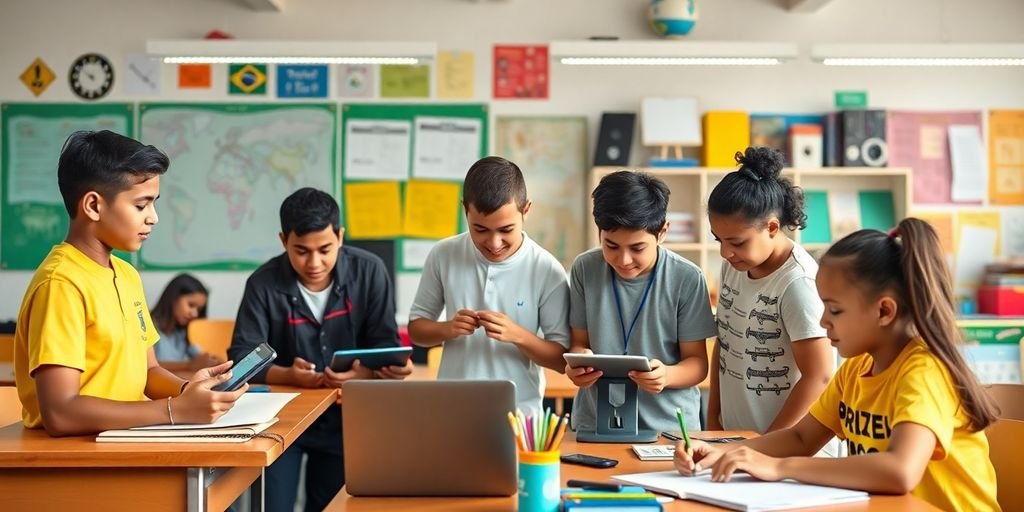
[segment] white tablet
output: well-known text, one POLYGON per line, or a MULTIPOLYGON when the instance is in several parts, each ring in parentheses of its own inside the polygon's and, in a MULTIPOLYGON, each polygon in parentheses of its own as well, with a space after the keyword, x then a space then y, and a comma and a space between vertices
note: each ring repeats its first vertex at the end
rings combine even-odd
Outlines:
POLYGON ((629 371, 651 371, 649 360, 644 356, 625 355, 589 354, 571 353, 562 354, 569 366, 574 368, 583 367, 592 367, 603 372, 605 377, 626 378, 629 371))

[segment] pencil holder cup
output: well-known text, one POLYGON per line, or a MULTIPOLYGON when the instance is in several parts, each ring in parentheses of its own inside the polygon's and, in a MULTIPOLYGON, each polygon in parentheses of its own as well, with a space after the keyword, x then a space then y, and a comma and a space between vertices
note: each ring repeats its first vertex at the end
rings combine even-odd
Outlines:
POLYGON ((558 512, 560 503, 560 451, 530 452, 519 451, 518 478, 518 511, 523 512, 558 512))

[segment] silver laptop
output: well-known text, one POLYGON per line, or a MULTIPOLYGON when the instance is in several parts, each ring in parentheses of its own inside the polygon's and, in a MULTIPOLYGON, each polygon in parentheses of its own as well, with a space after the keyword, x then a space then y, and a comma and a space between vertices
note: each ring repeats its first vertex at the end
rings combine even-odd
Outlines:
POLYGON ((510 496, 517 491, 517 458, 515 441, 506 414, 515 409, 515 387, 511 381, 370 381, 354 380, 343 384, 343 431, 346 489, 351 496, 510 496))

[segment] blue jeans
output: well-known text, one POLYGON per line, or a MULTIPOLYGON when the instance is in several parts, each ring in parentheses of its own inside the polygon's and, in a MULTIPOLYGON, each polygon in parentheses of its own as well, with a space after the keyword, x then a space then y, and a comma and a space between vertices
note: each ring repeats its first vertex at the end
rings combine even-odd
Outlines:
POLYGON ((342 488, 345 481, 343 456, 304 446, 300 443, 296 443, 282 454, 265 472, 265 508, 267 512, 292 512, 295 506, 303 452, 307 455, 305 482, 306 501, 305 512, 318 512, 323 510, 342 488))

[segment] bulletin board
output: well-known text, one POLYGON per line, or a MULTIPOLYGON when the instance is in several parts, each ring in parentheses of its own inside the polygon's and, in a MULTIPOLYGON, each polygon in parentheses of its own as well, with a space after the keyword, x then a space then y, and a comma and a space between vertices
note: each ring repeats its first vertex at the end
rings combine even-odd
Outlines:
POLYGON ((397 270, 416 271, 421 270, 424 244, 453 235, 465 229, 460 203, 462 181, 471 164, 488 153, 488 107, 484 104, 347 104, 342 106, 341 146, 342 186, 341 201, 347 240, 395 240, 397 270))
MULTIPOLYGON (((61 242, 67 234, 69 219, 57 184, 57 165, 64 142, 71 133, 81 130, 108 130, 128 136, 134 136, 134 105, 123 103, 68 104, 40 103, 5 103, 0 108, 0 152, 2 159, 0 166, 0 232, 0 268, 7 270, 33 270, 39 265, 54 245, 61 242)), ((130 260, 131 254, 117 253, 121 257, 130 260)))

